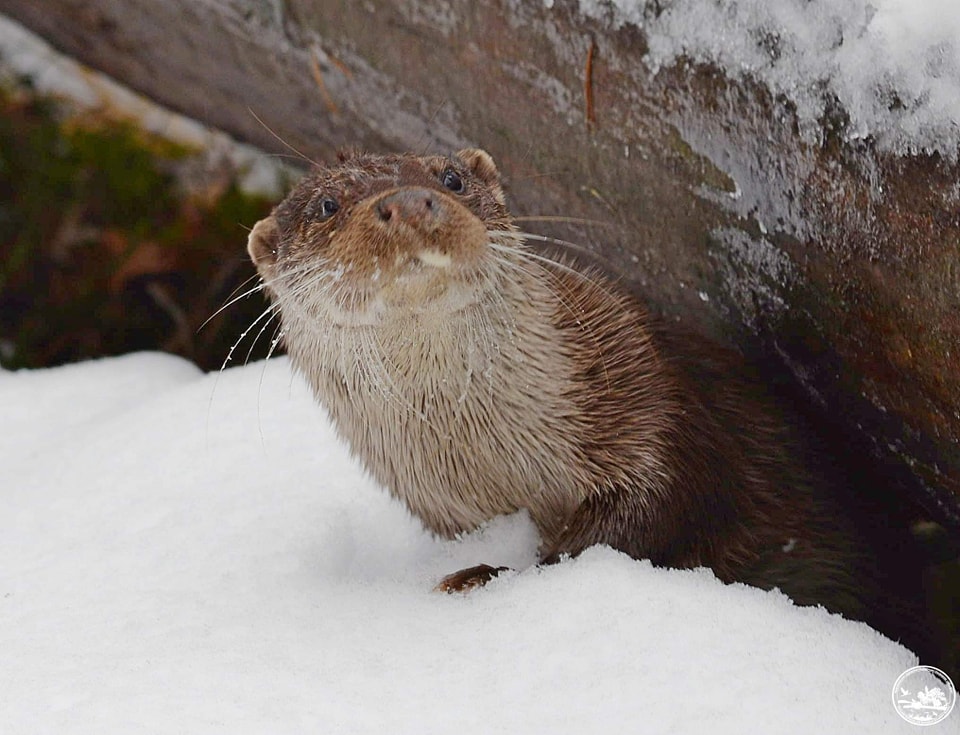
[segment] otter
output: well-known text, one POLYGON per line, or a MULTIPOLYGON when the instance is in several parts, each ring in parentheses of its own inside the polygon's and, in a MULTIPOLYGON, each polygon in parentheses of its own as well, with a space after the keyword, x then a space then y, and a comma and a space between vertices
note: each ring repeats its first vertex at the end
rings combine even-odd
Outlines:
MULTIPOLYGON (((450 539, 498 515, 526 509, 541 533, 540 562, 553 563, 599 543, 666 567, 710 567, 720 580, 782 590, 798 604, 821 604, 850 618, 871 620, 871 611, 889 604, 866 541, 828 490, 805 466, 798 442, 774 403, 754 380, 737 375, 738 356, 698 338, 690 339, 654 319, 640 301, 603 273, 533 252, 508 209, 498 170, 489 153, 469 148, 450 156, 342 154, 336 164, 314 168, 250 233, 247 248, 282 324, 282 338, 290 358, 363 466, 433 532, 450 539)), ((448 576, 438 588, 464 591, 502 571, 483 564, 448 576)))

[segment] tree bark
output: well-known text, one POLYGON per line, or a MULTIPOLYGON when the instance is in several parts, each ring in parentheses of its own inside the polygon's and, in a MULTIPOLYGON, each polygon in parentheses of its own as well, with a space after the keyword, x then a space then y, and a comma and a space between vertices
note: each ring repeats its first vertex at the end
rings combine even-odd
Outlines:
POLYGON ((469 0, 201 0, 0 0, 0 10, 35 30, 57 47, 166 105, 272 151, 328 160, 341 147, 448 151, 479 144, 498 159, 516 213, 583 218, 582 225, 543 228, 597 252, 662 311, 709 334, 741 343, 760 342, 780 357, 810 396, 888 472, 888 480, 924 503, 936 520, 960 531, 960 211, 957 165, 937 157, 901 157, 880 153, 867 142, 854 145, 825 130, 822 145, 801 140, 792 108, 758 85, 730 80, 716 69, 683 64, 652 74, 642 65, 647 43, 641 30, 628 26, 616 31, 578 14, 574 3, 473 2, 469 0))

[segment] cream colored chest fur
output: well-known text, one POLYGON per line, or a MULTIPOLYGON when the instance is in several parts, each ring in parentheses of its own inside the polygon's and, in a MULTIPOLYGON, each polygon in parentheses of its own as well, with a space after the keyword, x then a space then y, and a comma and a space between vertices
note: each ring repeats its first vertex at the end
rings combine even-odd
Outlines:
POLYGON ((546 546, 550 544, 581 499, 574 488, 583 485, 570 475, 571 468, 582 466, 577 443, 577 411, 566 391, 569 384, 569 360, 554 347, 562 343, 554 334, 517 333, 516 323, 542 323, 546 320, 490 320, 474 309, 442 316, 414 315, 385 327, 336 328, 322 341, 290 344, 291 354, 353 450, 369 471, 433 530, 448 537, 470 529, 496 515, 527 508, 540 529, 546 546))

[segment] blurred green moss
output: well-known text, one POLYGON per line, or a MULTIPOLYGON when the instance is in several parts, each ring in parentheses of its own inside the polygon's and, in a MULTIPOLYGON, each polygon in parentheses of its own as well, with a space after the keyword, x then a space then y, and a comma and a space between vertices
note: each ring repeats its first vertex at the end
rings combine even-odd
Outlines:
MULTIPOLYGON (((183 355, 208 370, 220 366, 234 341, 265 306, 259 295, 240 301, 201 330, 200 326, 243 284, 255 276, 244 248, 247 229, 270 210, 270 201, 241 191, 235 178, 214 178, 199 192, 186 193, 176 174, 178 167, 200 153, 143 132, 131 123, 94 116, 67 116, 55 101, 34 93, 26 83, 0 88, 0 365, 7 368, 39 367, 145 349, 160 349, 183 355)), ((253 357, 265 354, 267 340, 252 353, 253 357)))

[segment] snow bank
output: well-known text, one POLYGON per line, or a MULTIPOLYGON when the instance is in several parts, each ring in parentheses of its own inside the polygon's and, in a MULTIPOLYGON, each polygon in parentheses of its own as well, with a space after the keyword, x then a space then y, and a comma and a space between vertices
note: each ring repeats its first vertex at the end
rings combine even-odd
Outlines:
POLYGON ((458 542, 436 540, 359 471, 283 358, 207 376, 174 357, 142 354, 35 372, 0 373, 0 398, 6 431, 0 446, 0 733, 313 733, 552 732, 709 733, 912 732, 892 708, 890 690, 899 673, 915 663, 915 656, 866 627, 813 608, 796 608, 781 594, 721 584, 707 571, 663 571, 600 547, 548 570, 531 567, 538 539, 526 517, 504 518, 458 542), (443 574, 477 562, 511 565, 523 569, 465 597, 435 594, 430 587, 443 574))
POLYGON ((817 139, 821 132, 820 122, 831 99, 836 99, 851 119, 845 134, 850 139, 873 136, 882 148, 898 152, 938 152, 955 159, 960 145, 960 8, 955 0, 739 0, 735 3, 707 0, 579 0, 583 13, 610 21, 615 25, 634 24, 646 30, 650 46, 646 61, 654 71, 674 63, 682 55, 697 61, 717 64, 735 78, 749 75, 795 103, 802 130, 808 139, 817 139))

